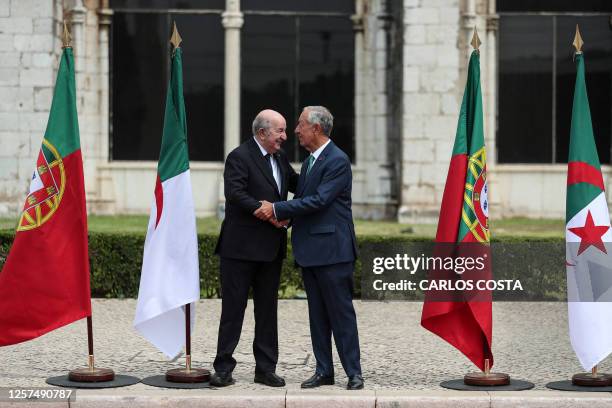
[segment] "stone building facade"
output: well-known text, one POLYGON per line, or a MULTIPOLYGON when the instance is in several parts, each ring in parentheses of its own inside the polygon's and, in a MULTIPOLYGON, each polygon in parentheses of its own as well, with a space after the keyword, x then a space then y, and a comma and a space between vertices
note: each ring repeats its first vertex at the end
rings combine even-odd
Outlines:
MULTIPOLYGON (((353 139, 353 195, 355 216, 366 218, 395 218, 405 222, 436 222, 453 143, 471 47, 469 43, 475 26, 481 38, 481 71, 491 210, 491 216, 564 217, 565 165, 552 163, 499 163, 496 143, 499 123, 499 15, 496 0, 350 0, 352 10, 346 19, 350 21, 354 52, 354 93, 346 96, 354 108, 353 139)), ((46 124, 61 47, 61 21, 70 21, 74 46, 80 131, 89 211, 97 214, 148 213, 152 197, 157 164, 155 160, 116 160, 113 156, 113 85, 112 38, 114 19, 117 14, 130 12, 131 8, 113 9, 113 0, 0 0, 0 199, 0 216, 15 216, 20 209, 46 124)), ((241 128, 241 58, 246 52, 241 46, 244 23, 253 14, 283 16, 291 14, 279 9, 280 2, 262 1, 264 11, 244 11, 240 0, 225 0, 218 11, 191 10, 192 15, 217 14, 224 33, 223 131, 222 146, 225 155, 239 144, 247 130, 241 128)), ((223 205, 223 163, 221 159, 210 161, 191 161, 196 211, 202 216, 217 214, 223 205)), ((182 14, 180 1, 165 0, 169 5, 166 11, 154 10, 150 13, 182 14)), ((325 16, 311 10, 306 14, 316 17, 341 16, 334 11, 325 16)), ((604 177, 609 181, 610 169, 604 165, 604 177)), ((288 117, 289 132, 294 118, 288 117)), ((126 0, 126 4, 148 3, 126 0)))

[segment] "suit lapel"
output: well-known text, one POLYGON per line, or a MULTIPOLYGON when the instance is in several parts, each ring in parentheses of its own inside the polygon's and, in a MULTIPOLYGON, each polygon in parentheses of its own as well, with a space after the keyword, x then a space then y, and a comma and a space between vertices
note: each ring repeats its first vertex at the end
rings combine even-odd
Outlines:
MULTIPOLYGON (((278 187, 276 181, 275 181, 269 164, 259 148, 256 141, 252 138, 249 145, 249 149, 254 161, 261 171, 269 183, 273 186, 275 191, 278 193, 278 187)), ((278 167, 278 160, 277 165, 278 167)))
POLYGON ((308 163, 308 162, 307 158, 306 160, 302 162, 302 165, 300 171, 295 197, 301 197, 305 184, 307 167, 308 163))
POLYGON ((284 195, 287 183, 286 178, 286 173, 282 163, 281 162, 281 156, 279 152, 278 152, 274 154, 274 156, 279 174, 280 184, 280 190, 279 195, 280 193, 280 198, 284 197, 284 195))
MULTIPOLYGON (((331 147, 333 144, 332 140, 321 153, 317 159, 314 163, 309 173, 305 178, 302 190, 304 190, 311 180, 315 178, 314 176, 319 172, 320 172, 323 166, 326 159, 329 155, 331 151, 331 147)), ((307 165, 305 168, 303 165, 303 173, 306 174, 307 165)), ((308 160, 305 160, 306 165, 308 162, 308 160)))

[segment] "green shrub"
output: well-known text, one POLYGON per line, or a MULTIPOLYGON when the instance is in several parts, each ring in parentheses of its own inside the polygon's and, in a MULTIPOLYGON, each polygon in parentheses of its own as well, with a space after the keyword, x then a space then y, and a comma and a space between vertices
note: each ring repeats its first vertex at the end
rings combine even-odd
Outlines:
MULTIPOLYGON (((90 232, 89 243, 92 297, 121 298, 132 298, 137 296, 139 286, 144 240, 144 234, 132 233, 110 233, 90 232)), ((493 240, 502 243, 522 243, 524 254, 534 250, 528 246, 544 245, 551 250, 537 252, 540 256, 536 266, 532 265, 529 256, 519 257, 524 266, 520 268, 504 269, 504 262, 500 262, 493 271, 497 279, 520 279, 528 284, 532 291, 526 294, 530 300, 562 300, 565 292, 565 280, 564 265, 558 261, 559 254, 564 254, 564 241, 560 238, 513 237, 493 240)), ((219 259, 214 254, 217 236, 212 234, 198 234, 201 298, 212 298, 219 297, 219 259)), ((362 254, 374 251, 389 252, 389 248, 400 248, 405 244, 430 242, 432 238, 422 237, 405 237, 358 236, 358 248, 362 254)), ((299 268, 295 267, 290 244, 288 256, 283 265, 279 293, 280 297, 293 297, 295 293, 304 289, 299 268)), ((14 237, 14 231, 0 231, 0 268, 3 266, 14 237)), ((361 279, 362 263, 358 258, 355 270, 355 294, 358 298, 361 293, 361 279)))

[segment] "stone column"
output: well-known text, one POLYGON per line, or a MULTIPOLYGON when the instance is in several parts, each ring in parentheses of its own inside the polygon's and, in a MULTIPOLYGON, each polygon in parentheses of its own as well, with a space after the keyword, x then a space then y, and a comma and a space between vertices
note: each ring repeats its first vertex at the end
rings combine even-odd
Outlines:
POLYGON ((77 74, 83 71, 83 64, 85 56, 85 32, 84 25, 85 25, 87 9, 83 5, 81 1, 77 0, 75 5, 70 9, 71 21, 71 27, 75 65, 75 73, 77 74))
POLYGON ((493 0, 489 0, 489 7, 486 24, 486 38, 488 43, 486 60, 487 68, 486 67, 487 75, 487 93, 485 97, 485 112, 486 116, 485 121, 485 134, 488 151, 487 160, 488 164, 493 164, 497 162, 496 137, 497 97, 497 71, 496 67, 497 55, 497 34, 499 23, 499 15, 496 14, 496 2, 493 0))
POLYGON ((109 76, 110 64, 109 56, 110 42, 109 36, 113 12, 109 7, 109 0, 101 0, 97 11, 98 19, 98 53, 97 60, 99 99, 99 133, 96 143, 96 161, 99 166, 96 168, 96 193, 95 198, 90 198, 89 203, 91 208, 91 212, 98 214, 114 214, 116 201, 112 174, 106 169, 104 169, 104 165, 110 161, 109 143, 110 133, 109 125, 110 113, 110 106, 109 102, 110 94, 110 80, 109 76))
POLYGON ((476 6, 476 0, 466 0, 465 6, 465 10, 462 15, 462 25, 464 33, 464 48, 466 51, 467 58, 465 63, 466 71, 467 73, 467 63, 473 50, 471 43, 472 38, 474 29, 477 23, 476 6))
POLYGON ((490 210, 489 216, 494 218, 501 216, 504 210, 503 201, 498 189, 499 183, 495 168, 497 161, 496 130, 497 130, 497 34, 499 22, 499 17, 496 13, 496 0, 488 0, 486 20, 486 32, 485 36, 487 44, 485 59, 481 60, 481 64, 486 64, 485 73, 484 95, 483 96, 485 143, 487 151, 487 160, 488 172, 487 177, 489 206, 490 210))
POLYGON ((355 65, 354 69, 355 73, 355 103, 354 107, 355 111, 355 153, 356 159, 355 164, 358 165, 363 161, 365 154, 364 138, 365 136, 365 126, 364 122, 365 114, 365 110, 363 105, 365 100, 365 93, 363 84, 366 79, 364 73, 365 69, 364 52, 364 17, 363 12, 364 4, 364 0, 355 0, 355 7, 356 13, 351 18, 353 25, 353 29, 355 33, 355 65))
POLYGON ((240 0, 226 0, 226 10, 222 15, 222 23, 225 29, 225 77, 224 142, 224 150, 225 156, 240 143, 240 94, 241 90, 240 73, 241 68, 240 59, 240 40, 241 28, 244 22, 243 15, 240 11, 240 0))
POLYGON ((109 119, 110 115, 109 98, 109 51, 110 47, 109 38, 110 27, 112 20, 112 10, 108 8, 108 0, 101 0, 100 7, 97 11, 98 17, 98 47, 99 51, 97 64, 98 63, 100 99, 100 137, 98 141, 99 160, 104 161, 109 161, 109 119))

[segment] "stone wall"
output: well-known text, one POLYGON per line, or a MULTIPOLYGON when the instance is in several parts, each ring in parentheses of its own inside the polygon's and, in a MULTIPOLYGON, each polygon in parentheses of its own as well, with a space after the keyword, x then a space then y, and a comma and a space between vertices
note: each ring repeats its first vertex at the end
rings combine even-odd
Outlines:
POLYGON ((467 63, 472 50, 470 42, 476 26, 482 43, 480 48, 481 84, 483 99, 485 138, 488 165, 494 163, 495 153, 495 46, 495 28, 487 24, 495 10, 490 8, 495 2, 486 0, 404 0, 404 36, 403 59, 404 72, 403 81, 403 127, 401 205, 398 212, 398 219, 403 222, 437 222, 438 215, 457 126, 458 115, 465 84, 467 63))
MULTIPOLYGON (((457 117, 463 91, 473 26, 477 26, 481 39, 481 78, 489 172, 489 188, 492 219, 506 216, 559 217, 564 213, 564 188, 551 188, 563 178, 564 170, 560 166, 495 165, 496 99, 496 20, 494 0, 355 0, 355 64, 356 160, 353 168, 354 176, 353 195, 355 216, 367 218, 397 217, 404 222, 436 222, 456 129, 457 117), (531 183, 529 189, 538 195, 524 196, 524 183, 531 183)), ((94 213, 148 213, 156 170, 156 162, 109 162, 109 36, 110 14, 106 0, 0 0, 0 179, 0 217, 15 216, 22 205, 47 122, 61 47, 60 32, 63 19, 71 22, 77 81, 77 107, 79 116, 88 210, 94 213)), ((222 163, 192 163, 195 204, 199 215, 214 215, 222 202, 222 163)))
POLYGON ((97 187, 96 168, 100 161, 107 161, 108 139, 107 112, 102 108, 108 105, 107 87, 108 79, 107 60, 100 64, 99 34, 97 13, 98 1, 88 1, 84 4, 79 0, 0 0, 0 93, 3 97, 0 102, 0 216, 14 216, 19 212, 28 188, 30 178, 46 127, 62 48, 61 34, 64 17, 69 24, 72 32, 77 92, 77 109, 80 123, 81 145, 85 169, 85 182, 88 199, 95 201, 97 187))
POLYGON ((0 182, 0 216, 9 214, 14 215, 22 205, 44 133, 50 107, 58 59, 61 49, 58 33, 59 27, 56 9, 53 2, 48 0, 0 0, 0 96, 0 182))
POLYGON ((428 1, 424 0, 404 0, 404 21, 405 25, 403 55, 404 76, 403 81, 403 136, 401 206, 397 217, 402 221, 411 222, 431 221, 437 217, 457 123, 457 116, 461 96, 460 71, 463 63, 464 55, 460 50, 459 38, 461 34, 459 0, 428 1))
POLYGON ((356 38, 355 43, 355 130, 356 156, 353 189, 354 214, 362 218, 387 218, 395 215, 396 199, 392 194, 392 186, 396 180, 393 163, 389 156, 390 126, 391 113, 389 95, 389 80, 392 76, 389 56, 391 23, 393 19, 389 12, 389 5, 384 0, 365 0, 357 2, 356 38))
POLYGON ((77 109, 79 116, 79 120, 88 210, 95 212, 101 204, 101 199, 99 194, 100 180, 98 167, 108 161, 109 131, 109 98, 108 94, 109 86, 108 33, 110 20, 99 14, 99 0, 75 0, 70 4, 65 4, 65 11, 70 19, 74 41, 75 63, 77 86, 77 109))

